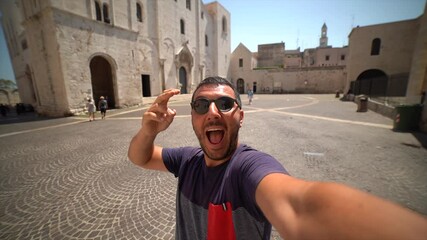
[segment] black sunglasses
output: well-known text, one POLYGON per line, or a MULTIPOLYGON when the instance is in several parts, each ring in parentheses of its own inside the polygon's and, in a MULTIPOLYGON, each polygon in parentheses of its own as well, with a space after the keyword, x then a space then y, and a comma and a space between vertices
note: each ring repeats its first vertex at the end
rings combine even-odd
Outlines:
POLYGON ((196 113, 200 114, 204 114, 208 112, 210 104, 214 102, 217 108, 222 112, 227 112, 231 110, 234 106, 234 103, 238 103, 237 104, 240 109, 241 107, 236 99, 231 98, 231 97, 224 96, 219 98, 218 99, 212 100, 205 98, 201 98, 194 100, 191 104, 192 109, 194 109, 196 113))

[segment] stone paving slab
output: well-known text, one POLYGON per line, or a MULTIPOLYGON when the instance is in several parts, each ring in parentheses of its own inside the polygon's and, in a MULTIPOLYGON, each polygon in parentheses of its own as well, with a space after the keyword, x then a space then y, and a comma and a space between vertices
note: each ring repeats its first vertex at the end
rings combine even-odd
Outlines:
MULTIPOLYGON (((137 109, 121 109, 110 112, 108 119, 88 123, 84 118, 66 118, 40 123, 36 121, 17 124, 0 125, 0 239, 173 239, 175 222, 175 198, 177 181, 171 174, 144 170, 133 165, 127 158, 127 150, 130 140, 140 126, 141 116, 147 104, 137 109)), ((356 105, 334 99, 332 95, 256 95, 252 105, 248 105, 246 96, 242 96, 245 113, 244 123, 240 133, 241 142, 266 152, 278 159, 293 176, 309 180, 330 181, 340 182, 398 203, 422 214, 427 214, 427 164, 426 135, 421 133, 402 133, 392 131, 392 121, 373 112, 355 113, 356 105)), ((165 147, 198 146, 198 142, 192 130, 188 95, 174 99, 170 106, 177 110, 177 116, 169 129, 158 136, 156 143, 165 147)), ((277 233, 273 232, 272 239, 280 239, 277 233)))

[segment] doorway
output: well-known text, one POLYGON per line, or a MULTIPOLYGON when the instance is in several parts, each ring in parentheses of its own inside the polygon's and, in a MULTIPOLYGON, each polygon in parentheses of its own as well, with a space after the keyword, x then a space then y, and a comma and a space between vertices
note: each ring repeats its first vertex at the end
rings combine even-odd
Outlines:
POLYGON ((187 75, 186 71, 184 67, 181 67, 179 70, 179 81, 181 85, 181 94, 187 94, 187 75))
POLYGON ((150 75, 146 75, 142 74, 141 77, 142 89, 142 93, 143 97, 150 97, 151 95, 150 79, 150 75))
POLYGON ((95 56, 90 62, 91 79, 93 96, 96 106, 98 106, 99 97, 103 96, 107 99, 109 108, 115 108, 115 97, 114 90, 112 69, 110 64, 104 57, 100 56, 95 56))

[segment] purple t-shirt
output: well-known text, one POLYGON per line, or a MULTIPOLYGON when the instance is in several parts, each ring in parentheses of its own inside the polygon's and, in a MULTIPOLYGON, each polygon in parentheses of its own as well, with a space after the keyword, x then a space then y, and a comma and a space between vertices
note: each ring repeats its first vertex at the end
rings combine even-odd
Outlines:
POLYGON ((168 170, 179 178, 176 205, 177 212, 176 221, 176 239, 215 239, 215 237, 241 239, 270 239, 271 225, 256 204, 255 197, 256 188, 263 177, 271 173, 281 173, 288 174, 282 165, 270 155, 260 152, 245 145, 239 145, 235 152, 230 160, 216 167, 207 167, 204 160, 204 154, 201 148, 186 147, 180 148, 164 148, 162 154, 163 160, 168 170))

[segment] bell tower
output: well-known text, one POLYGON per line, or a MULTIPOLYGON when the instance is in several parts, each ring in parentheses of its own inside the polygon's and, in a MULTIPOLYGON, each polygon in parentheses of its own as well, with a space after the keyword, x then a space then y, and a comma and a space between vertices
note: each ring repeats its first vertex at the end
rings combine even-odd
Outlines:
POLYGON ((324 23, 321 29, 321 36, 319 40, 319 47, 323 48, 326 47, 327 47, 328 43, 327 31, 327 27, 325 23, 324 23))

